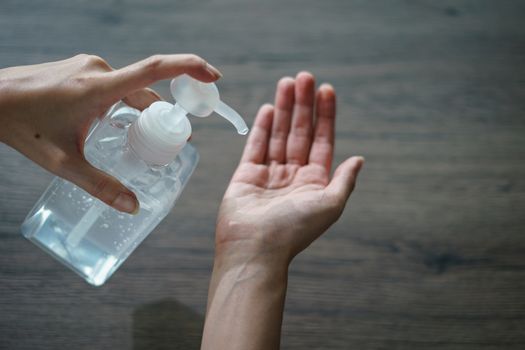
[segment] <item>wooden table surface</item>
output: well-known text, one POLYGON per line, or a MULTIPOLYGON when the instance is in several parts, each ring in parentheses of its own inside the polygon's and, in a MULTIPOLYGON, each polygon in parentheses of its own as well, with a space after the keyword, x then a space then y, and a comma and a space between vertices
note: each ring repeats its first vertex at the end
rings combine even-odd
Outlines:
MULTIPOLYGON (((195 52, 222 69, 224 77, 219 84, 223 97, 251 121, 258 106, 272 99, 276 79, 305 68, 316 74, 319 82, 330 81, 338 89, 337 160, 359 153, 368 159, 357 188, 341 220, 292 263, 281 344, 286 349, 525 349, 525 3, 521 1, 376 1, 340 0, 110 1, 0 1, 0 67, 36 63, 64 58, 82 52, 101 55, 117 68, 155 53, 195 52)), ((198 349, 213 254, 214 221, 221 196, 238 160, 244 141, 220 118, 194 119, 194 143, 202 153, 199 166, 175 209, 102 288, 92 287, 19 235, 20 223, 53 177, 6 146, 0 144, 0 349, 198 349)), ((156 86, 166 98, 168 82, 156 86)))

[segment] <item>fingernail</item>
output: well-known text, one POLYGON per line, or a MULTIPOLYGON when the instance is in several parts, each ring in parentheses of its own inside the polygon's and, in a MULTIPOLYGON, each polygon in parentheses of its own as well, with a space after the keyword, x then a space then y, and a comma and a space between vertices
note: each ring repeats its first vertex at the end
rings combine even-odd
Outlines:
POLYGON ((163 101, 161 100, 163 100, 162 96, 160 96, 157 92, 150 89, 147 89, 148 92, 152 95, 159 100, 163 101))
POLYGON ((116 209, 120 211, 123 211, 131 214, 135 214, 137 213, 139 209, 139 205, 136 199, 132 196, 126 193, 120 193, 114 201, 113 200, 112 206, 116 209))
POLYGON ((207 64, 207 70, 211 73, 217 78, 218 78, 222 77, 222 73, 216 68, 210 64, 208 62, 207 64))

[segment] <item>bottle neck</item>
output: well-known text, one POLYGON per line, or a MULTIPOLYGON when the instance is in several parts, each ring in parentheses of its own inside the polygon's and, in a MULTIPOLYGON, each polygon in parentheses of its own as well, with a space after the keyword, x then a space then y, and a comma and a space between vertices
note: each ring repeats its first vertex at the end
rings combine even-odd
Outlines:
POLYGON ((123 152, 121 157, 115 165, 114 169, 115 173, 119 174, 123 177, 128 178, 134 178, 138 174, 145 173, 148 169, 153 168, 157 168, 158 166, 154 164, 150 164, 139 155, 134 150, 129 143, 129 138, 128 142, 123 152))

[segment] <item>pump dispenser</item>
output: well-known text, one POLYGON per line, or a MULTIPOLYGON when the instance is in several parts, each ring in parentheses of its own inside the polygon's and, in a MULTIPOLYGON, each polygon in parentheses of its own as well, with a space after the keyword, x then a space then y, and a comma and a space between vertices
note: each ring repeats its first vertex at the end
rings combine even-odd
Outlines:
POLYGON ((191 134, 191 124, 185 115, 189 114, 199 117, 207 117, 215 111, 233 124, 241 135, 247 134, 248 128, 242 118, 237 112, 220 100, 218 89, 214 83, 203 83, 186 75, 181 75, 171 81, 170 88, 173 96, 177 102, 173 105, 167 102, 161 101, 156 102, 142 112, 141 116, 135 124, 130 128, 129 142, 134 151, 145 161, 157 165, 164 165, 172 161, 174 157, 184 145, 191 134))
POLYGON ((82 277, 89 283, 96 286, 103 284, 170 211, 189 179, 198 162, 198 153, 187 141, 191 134, 191 124, 186 115, 206 117, 215 112, 231 122, 242 136, 248 133, 248 128, 240 115, 220 100, 218 89, 214 83, 202 83, 185 74, 171 80, 170 89, 176 104, 160 101, 154 103, 141 112, 120 102, 112 107, 102 119, 93 126, 86 140, 84 151, 86 159, 96 167, 114 176, 135 193, 140 203, 139 213, 133 215, 119 212, 93 197, 80 188, 60 178, 56 177, 29 213, 21 227, 23 235, 82 277))

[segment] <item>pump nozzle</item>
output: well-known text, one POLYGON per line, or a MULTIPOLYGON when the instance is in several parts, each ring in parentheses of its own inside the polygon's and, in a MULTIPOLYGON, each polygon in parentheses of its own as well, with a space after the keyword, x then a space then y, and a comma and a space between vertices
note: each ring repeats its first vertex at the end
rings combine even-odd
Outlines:
POLYGON ((246 124, 242 117, 234 110, 229 106, 220 100, 219 103, 215 108, 215 112, 223 117, 232 123, 236 128, 238 133, 242 135, 246 135, 248 133, 249 129, 246 124))
POLYGON ((177 102, 184 110, 193 115, 199 117, 207 117, 214 111, 232 123, 236 128, 239 134, 243 135, 247 134, 249 129, 241 116, 237 112, 220 100, 218 89, 214 83, 203 83, 194 79, 187 75, 181 75, 171 81, 170 88, 173 96, 177 102))

